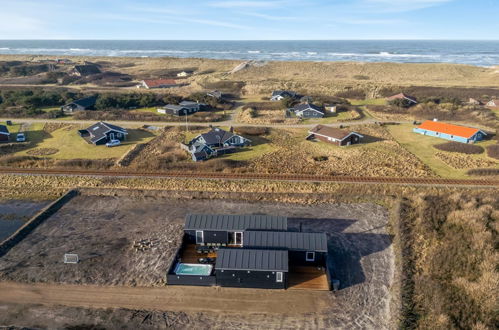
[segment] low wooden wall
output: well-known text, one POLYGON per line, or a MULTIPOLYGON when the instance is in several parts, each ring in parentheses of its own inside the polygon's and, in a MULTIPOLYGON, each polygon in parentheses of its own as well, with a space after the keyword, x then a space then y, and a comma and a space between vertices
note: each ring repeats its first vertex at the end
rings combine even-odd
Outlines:
POLYGON ((13 247, 23 239, 35 229, 39 225, 60 209, 62 206, 74 197, 80 193, 76 190, 70 190, 43 209, 34 216, 14 233, 9 237, 0 243, 0 258, 4 255, 13 247))

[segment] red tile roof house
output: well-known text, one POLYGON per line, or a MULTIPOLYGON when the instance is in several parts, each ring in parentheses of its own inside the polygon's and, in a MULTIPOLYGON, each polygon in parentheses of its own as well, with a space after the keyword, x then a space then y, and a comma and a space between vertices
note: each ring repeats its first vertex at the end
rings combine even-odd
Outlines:
POLYGON ((361 134, 340 129, 326 126, 322 125, 317 125, 308 132, 307 140, 317 139, 318 140, 338 145, 339 146, 347 146, 352 144, 356 144, 360 143, 363 137, 361 134))
POLYGON ((144 88, 148 89, 157 88, 168 88, 178 86, 177 82, 175 80, 171 79, 146 79, 141 81, 139 85, 137 85, 137 88, 144 88))
POLYGON ((399 94, 394 95, 387 98, 388 101, 399 99, 405 100, 411 104, 409 105, 413 105, 418 103, 415 97, 410 96, 403 93, 399 93, 399 94))
POLYGON ((421 134, 440 138, 448 140, 453 141, 464 143, 473 143, 482 140, 487 134, 479 129, 446 123, 435 121, 427 120, 418 127, 413 129, 413 132, 421 134))

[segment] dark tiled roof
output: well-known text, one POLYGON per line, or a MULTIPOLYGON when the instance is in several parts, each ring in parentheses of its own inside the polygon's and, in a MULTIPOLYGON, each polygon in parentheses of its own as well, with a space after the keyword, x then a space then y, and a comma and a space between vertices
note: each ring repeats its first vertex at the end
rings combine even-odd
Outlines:
POLYGON ((234 134, 230 132, 223 130, 219 128, 213 128, 210 132, 202 134, 201 135, 208 145, 212 145, 220 143, 223 143, 232 137, 234 134))
POLYGON ((238 248, 230 249, 222 248, 217 251, 217 256, 215 268, 217 270, 234 270, 257 271, 272 271, 287 272, 289 268, 288 263, 288 250, 272 250, 252 249, 238 248))
POLYGON ((257 248, 282 248, 292 250, 314 251, 319 252, 327 252, 327 237, 325 233, 288 232, 286 231, 245 231, 243 243, 244 247, 257 248))
POLYGON ((75 101, 69 104, 74 104, 87 108, 93 107, 95 105, 97 98, 97 96, 92 96, 84 98, 75 101))
POLYGON ((170 104, 168 104, 163 108, 175 111, 179 111, 183 109, 185 109, 185 107, 178 105, 170 104))
POLYGON ((101 73, 100 69, 95 65, 76 65, 75 68, 75 70, 79 72, 81 75, 86 76, 84 75, 89 75, 101 73))
POLYGON ((236 230, 240 231, 249 229, 262 230, 287 230, 287 218, 282 216, 260 215, 224 215, 202 214, 191 214, 186 216, 184 230, 219 230, 221 231, 236 230))
POLYGON ((321 108, 313 104, 308 103, 304 103, 298 105, 293 108, 294 111, 298 111, 300 112, 305 110, 310 109, 320 112, 323 112, 321 108))
POLYGON ((308 132, 311 134, 316 134, 328 137, 331 137, 338 140, 342 140, 348 136, 348 135, 353 134, 359 135, 361 137, 363 136, 355 132, 352 132, 344 130, 337 128, 321 125, 317 125, 308 132))
POLYGON ((90 134, 91 136, 90 141, 94 143, 100 140, 105 137, 106 137, 106 133, 111 130, 117 131, 123 133, 123 134, 127 134, 127 130, 118 126, 103 122, 99 122, 91 126, 86 129, 90 134))
POLYGON ((189 107, 194 105, 199 106, 205 106, 205 104, 197 102, 185 100, 179 103, 179 105, 183 106, 187 106, 189 107))
POLYGON ((0 125, 0 133, 5 134, 10 134, 8 130, 7 126, 3 125, 0 125))
POLYGON ((296 97, 296 93, 294 91, 278 90, 277 90, 272 92, 272 96, 277 96, 279 95, 285 97, 296 97))

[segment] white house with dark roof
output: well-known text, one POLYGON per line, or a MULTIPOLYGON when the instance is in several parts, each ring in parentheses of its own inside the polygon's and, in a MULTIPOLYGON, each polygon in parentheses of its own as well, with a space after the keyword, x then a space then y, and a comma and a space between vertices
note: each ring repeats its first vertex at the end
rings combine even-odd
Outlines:
POLYGON ((277 91, 273 91, 270 100, 273 101, 279 101, 285 98, 290 98, 294 99, 299 97, 298 96, 297 93, 293 91, 281 90, 275 90, 277 91))
POLYGON ((212 128, 209 132, 201 134, 194 138, 184 147, 191 155, 194 161, 205 160, 218 155, 235 152, 237 148, 246 146, 250 144, 251 140, 245 138, 230 131, 226 131, 219 128, 212 128))
POLYGON ((205 109, 207 105, 199 102, 189 101, 186 100, 181 102, 177 105, 173 104, 168 104, 162 108, 157 109, 158 112, 164 114, 170 114, 175 116, 179 116, 190 115, 205 109))
POLYGON ((105 144, 110 141, 116 139, 122 141, 126 139, 126 135, 128 134, 127 130, 121 127, 104 122, 101 121, 83 130, 79 130, 79 135, 90 143, 97 145, 101 145, 105 144))
POLYGON ((10 133, 6 125, 0 125, 0 142, 7 142, 9 141, 10 133))
POLYGON ((61 110, 65 112, 66 113, 72 113, 76 111, 81 111, 91 109, 94 107, 97 99, 97 96, 89 96, 91 97, 87 97, 77 100, 76 100, 63 106, 61 106, 61 110))
POLYGON ((313 104, 309 103, 304 103, 298 105, 291 109, 291 111, 293 111, 297 117, 304 118, 321 118, 325 115, 321 108, 313 104))

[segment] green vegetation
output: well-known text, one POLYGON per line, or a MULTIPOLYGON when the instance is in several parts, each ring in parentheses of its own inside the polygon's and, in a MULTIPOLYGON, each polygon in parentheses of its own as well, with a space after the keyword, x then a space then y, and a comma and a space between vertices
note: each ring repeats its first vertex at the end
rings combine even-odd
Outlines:
POLYGON ((17 134, 21 128, 22 127, 22 123, 20 123, 12 122, 12 125, 7 125, 7 123, 5 122, 0 122, 0 124, 5 125, 6 125, 8 130, 11 135, 13 134, 17 134))
MULTIPOLYGON (((460 178, 467 177, 467 168, 455 168, 450 166, 440 158, 439 158, 437 153, 438 151, 434 146, 442 143, 443 140, 435 137, 425 136, 412 132, 414 126, 409 124, 403 124, 399 125, 390 125, 387 128, 396 141, 403 147, 413 154, 426 164, 437 174, 442 177, 455 178, 460 178)), ((476 155, 463 155, 471 161, 480 162, 487 162, 491 160, 484 154, 480 154, 476 155)), ((485 147, 486 146, 494 143, 494 141, 484 141, 479 143, 479 146, 485 147)))
POLYGON ((224 159, 228 159, 236 161, 247 161, 261 156, 272 151, 276 150, 276 146, 269 143, 269 141, 264 138, 256 136, 251 136, 248 138, 252 140, 252 145, 250 146, 239 149, 236 153, 230 154, 223 156, 224 159))
POLYGON ((27 131, 27 136, 30 143, 30 148, 14 153, 19 156, 28 155, 32 149, 57 149, 58 152, 44 156, 48 158, 59 159, 76 159, 81 158, 90 159, 117 158, 121 156, 133 146, 137 143, 143 143, 148 141, 154 137, 154 135, 143 130, 133 129, 128 130, 129 134, 126 140, 120 146, 109 148, 105 146, 97 146, 88 143, 78 135, 78 129, 71 126, 60 128, 50 133, 44 131, 43 124, 32 124, 27 131))
POLYGON ((350 104, 358 106, 367 105, 385 105, 387 102, 385 98, 378 98, 374 99, 349 99, 350 104))
POLYGON ((399 328, 408 329, 497 329, 497 285, 499 278, 497 267, 497 229, 499 199, 495 191, 483 192, 468 192, 458 193, 422 194, 417 197, 402 200, 400 209, 399 230, 402 254, 403 277, 402 286, 402 323, 399 328))

